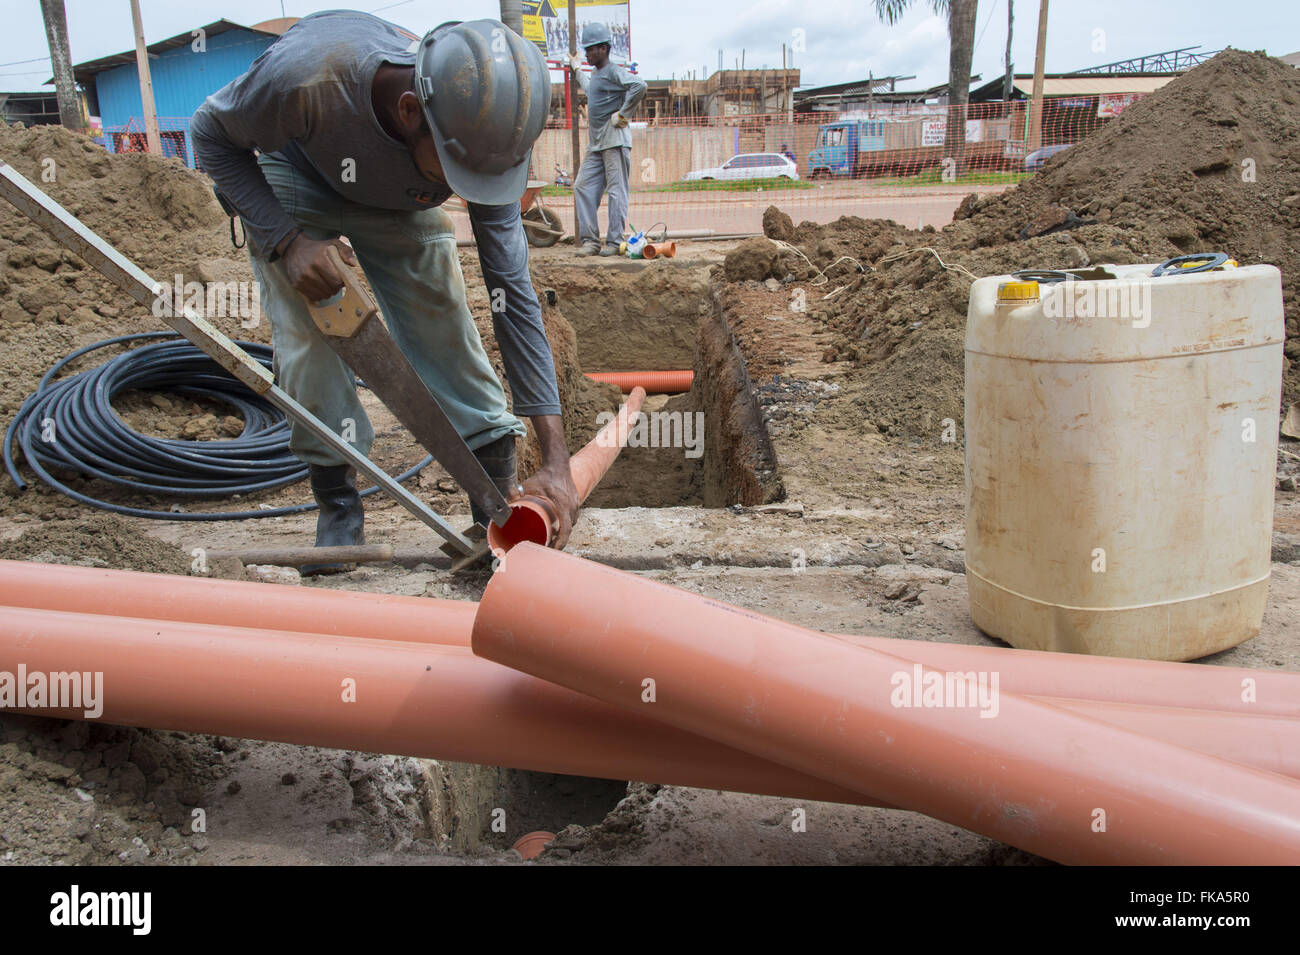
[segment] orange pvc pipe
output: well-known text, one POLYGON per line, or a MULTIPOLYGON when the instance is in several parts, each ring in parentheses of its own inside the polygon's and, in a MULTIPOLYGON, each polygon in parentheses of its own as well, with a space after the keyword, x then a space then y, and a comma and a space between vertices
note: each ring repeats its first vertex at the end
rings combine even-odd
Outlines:
MULTIPOLYGON (((657 723, 647 714, 625 714, 600 702, 474 657, 468 648, 287 631, 6 607, 0 609, 0 671, 102 673, 103 723, 273 740, 324 747, 397 754, 548 772, 635 780, 835 802, 864 803, 862 795, 657 723)), ((14 708, 6 709, 52 717, 84 719, 83 708, 14 708)))
POLYGON ((589 379, 617 386, 626 394, 639 386, 649 394, 689 392, 693 383, 694 373, 691 369, 679 371, 645 371, 590 373, 586 375, 589 379))
MULTIPOLYGON (((580 503, 584 502, 599 481, 603 478, 627 442, 633 423, 646 397, 645 390, 638 387, 633 389, 613 420, 607 423, 588 444, 570 458, 570 470, 580 503)), ((554 536, 556 522, 548 502, 536 497, 526 496, 511 502, 512 514, 504 526, 489 524, 487 537, 492 553, 501 558, 518 543, 526 541, 548 547, 554 536)))
POLYGON ((1025 695, 1196 710, 1224 711, 1249 715, 1300 718, 1300 674, 1201 664, 1112 657, 865 636, 846 636, 839 639, 942 669, 999 671, 1003 685, 1025 695))
MULTIPOLYGON (((0 605, 178 620, 243 628, 252 621, 262 628, 372 637, 400 641, 469 646, 476 602, 332 590, 18 561, 0 560, 0 605)), ((865 636, 826 635, 942 669, 999 671, 1002 686, 1026 695, 1197 710, 1224 710, 1252 715, 1300 718, 1300 699, 1295 674, 1207 665, 1093 656, 865 636)))
POLYGON ((470 628, 478 605, 474 602, 334 590, 308 586, 295 586, 4 560, 0 560, 0 607, 17 607, 191 622, 240 628, 252 624, 268 630, 318 632, 325 635, 382 637, 389 640, 468 645, 470 628))
MULTIPOLYGON (((1061 862, 1089 864, 1300 864, 1300 782, 1153 739, 1020 694, 998 691, 994 716, 987 707, 926 705, 920 692, 913 706, 901 694, 911 662, 541 547, 524 545, 511 552, 509 572, 494 575, 481 602, 472 635, 474 653, 721 743, 1061 862), (642 702, 648 687, 654 690, 653 702, 642 702)), ((919 666, 925 679, 943 673, 919 666)))
MULTIPOLYGON (((1000 669, 1003 686, 1032 695, 1069 693, 1079 698, 1052 702, 1149 735, 1271 771, 1300 778, 1300 719, 1266 716, 1273 709, 1295 708, 1294 676, 1244 670, 1118 659, 1108 673, 1105 658, 871 638, 864 639, 899 656, 960 670, 1000 669), (1102 701, 1098 693, 1124 691, 1128 670, 1138 670, 1138 686, 1163 698, 1165 706, 1150 706, 1102 701), (1243 677, 1259 678, 1260 704, 1242 705, 1239 691, 1243 677), (1063 665, 1054 672, 1068 678, 1052 684, 1028 665, 1059 658, 1063 665), (1217 703, 1216 693, 1246 713, 1226 721, 1210 710, 1217 703), (1171 693, 1170 669, 1181 670, 1195 683, 1182 695, 1171 693), (1186 696, 1203 701, 1204 709, 1187 708, 1186 696), (956 659, 943 658, 943 650, 954 651, 956 659), (1078 685, 1079 677, 1093 686, 1078 685)), ((266 630, 304 631, 318 628, 321 634, 467 647, 477 603, 340 591, 25 562, 0 561, 0 605, 116 616, 136 616, 244 629, 253 620, 266 630)), ((603 717, 617 733, 619 712, 611 710, 603 717)))
MULTIPOLYGON (((1004 687, 1033 696, 1069 694, 1077 699, 1052 701, 1114 724, 1259 768, 1300 778, 1300 718, 1269 714, 1295 705, 1294 675, 1258 673, 1261 704, 1243 704, 1240 697, 1241 680, 1255 671, 1116 659, 1108 672, 1105 658, 871 638, 867 642, 903 658, 957 671, 998 669, 1004 687), (1154 706, 1103 699, 1100 695, 1144 692, 1162 697, 1163 705, 1154 706), (1234 703, 1242 719, 1221 721, 1214 705, 1234 703), (1184 688, 1171 679, 1170 668, 1186 671, 1191 684, 1184 688), (1058 657, 1063 665, 1045 674, 1030 664, 1049 662, 1058 657), (1126 686, 1127 670, 1138 670, 1135 687, 1126 686), (1188 708, 1188 697, 1203 701, 1202 708, 1188 708), (943 650, 962 651, 945 658, 943 650)), ((329 590, 0 560, 0 605, 190 622, 242 629, 253 621, 268 630, 309 631, 330 635, 456 646, 468 651, 476 603, 329 590)), ((610 711, 611 732, 617 732, 619 712, 610 711)))

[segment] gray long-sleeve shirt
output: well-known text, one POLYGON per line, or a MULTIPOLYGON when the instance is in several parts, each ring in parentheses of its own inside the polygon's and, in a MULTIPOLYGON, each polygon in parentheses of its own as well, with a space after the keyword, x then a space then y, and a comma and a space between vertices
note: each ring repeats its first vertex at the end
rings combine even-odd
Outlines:
POLYGON ((575 72, 579 84, 587 94, 590 135, 589 149, 596 151, 619 147, 632 147, 631 129, 612 126, 610 119, 616 111, 627 117, 645 95, 647 84, 609 60, 604 66, 591 72, 590 77, 580 69, 575 72))
MULTIPOLYGON (((191 134, 200 164, 239 212, 253 247, 266 256, 296 227, 256 164, 256 151, 276 155, 319 180, 345 198, 366 206, 402 211, 419 210, 442 204, 452 195, 450 188, 423 178, 405 145, 384 132, 371 105, 371 84, 381 63, 413 66, 418 37, 377 17, 352 11, 331 11, 304 17, 260 56, 246 73, 209 97, 191 120, 191 134)), ((528 250, 517 206, 468 206, 486 285, 505 290, 505 309, 493 312, 494 329, 511 388, 515 413, 527 416, 561 413, 552 357, 528 268, 528 250)))

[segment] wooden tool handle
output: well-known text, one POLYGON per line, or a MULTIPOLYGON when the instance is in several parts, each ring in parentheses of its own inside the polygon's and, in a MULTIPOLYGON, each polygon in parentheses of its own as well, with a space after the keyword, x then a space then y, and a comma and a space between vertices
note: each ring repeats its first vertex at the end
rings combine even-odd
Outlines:
POLYGON ((317 327, 326 335, 348 338, 353 336, 366 321, 378 314, 377 306, 352 269, 343 260, 336 246, 331 246, 327 251, 327 256, 344 283, 339 293, 324 302, 313 302, 308 299, 308 308, 317 327))

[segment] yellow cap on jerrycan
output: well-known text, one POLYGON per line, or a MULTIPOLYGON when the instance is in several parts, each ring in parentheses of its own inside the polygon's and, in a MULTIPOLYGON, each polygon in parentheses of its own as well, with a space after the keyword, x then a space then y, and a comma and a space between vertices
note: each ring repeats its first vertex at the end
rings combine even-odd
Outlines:
POLYGON ((1038 301, 1040 297, 1038 282, 1033 280, 1025 281, 1017 280, 999 284, 997 292, 997 305, 1020 305, 1038 301))
POLYGON ((982 631, 1019 648, 1170 660, 1189 660, 1231 647, 1259 633, 1267 594, 1285 332, 1280 274, 1272 265, 1230 266, 1225 254, 1201 255, 1158 265, 1099 265, 1069 273, 1027 273, 980 278, 971 287, 965 343, 966 568, 972 618, 982 631))

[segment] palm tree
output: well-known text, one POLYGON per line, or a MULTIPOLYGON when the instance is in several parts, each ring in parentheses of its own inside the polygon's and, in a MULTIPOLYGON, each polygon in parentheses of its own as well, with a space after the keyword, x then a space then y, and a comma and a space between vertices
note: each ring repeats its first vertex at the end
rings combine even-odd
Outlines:
MULTIPOLYGON (((965 108, 969 101, 969 90, 978 0, 930 0, 930 6, 935 15, 947 18, 950 41, 949 68, 949 107, 946 141, 948 154, 960 167, 965 150, 965 108)), ((912 0, 874 0, 878 18, 893 26, 911 5, 912 0)))
POLYGON ((82 115, 72 69, 68 42, 66 12, 64 0, 40 0, 54 76, 61 124, 66 128, 77 131, 82 129, 82 115))

